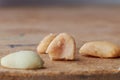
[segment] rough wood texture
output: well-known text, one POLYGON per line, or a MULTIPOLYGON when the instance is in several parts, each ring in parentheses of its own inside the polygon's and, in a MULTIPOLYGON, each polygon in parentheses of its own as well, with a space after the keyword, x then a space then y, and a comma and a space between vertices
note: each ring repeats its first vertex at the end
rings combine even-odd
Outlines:
MULTIPOLYGON (((93 7, 77 7, 73 8, 0 8, 0 57, 4 56, 9 53, 21 50, 32 50, 36 51, 36 49, 37 45, 44 36, 50 33, 55 33, 66 32, 74 36, 76 40, 77 44, 77 48, 78 48, 84 43, 87 41, 98 40, 106 40, 111 41, 120 45, 120 14, 120 8, 118 7, 111 8, 105 7, 107 8, 93 7)), ((118 69, 120 66, 120 58, 114 59, 102 59, 89 57, 85 57, 78 54, 76 60, 74 61, 50 61, 48 55, 42 54, 44 55, 41 55, 45 62, 45 67, 44 69, 32 70, 22 70, 8 69, 0 67, 0 79, 3 80, 81 80, 110 80, 119 79, 120 73, 118 69)))

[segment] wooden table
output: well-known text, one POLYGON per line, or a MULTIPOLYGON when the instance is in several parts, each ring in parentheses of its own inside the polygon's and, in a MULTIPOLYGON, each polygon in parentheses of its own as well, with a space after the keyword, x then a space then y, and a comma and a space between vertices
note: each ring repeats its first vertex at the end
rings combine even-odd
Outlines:
MULTIPOLYGON (((35 8, 0 8, 0 57, 2 57, 9 53, 21 50, 31 50, 36 51, 37 44, 42 40, 42 38, 50 33, 57 33, 66 32, 74 36, 76 40, 77 46, 78 50, 79 49, 81 45, 87 41, 100 40, 104 40, 111 41, 115 43, 120 45, 120 7, 86 7, 83 6, 79 7, 60 7, 54 8, 56 7, 47 8, 49 7, 43 8, 39 7, 35 8)), ((0 67, 0 79, 3 80, 64 80, 62 79, 69 80, 112 80, 116 78, 116 80, 119 79, 120 73, 118 69, 120 66, 120 58, 114 59, 103 59, 87 57, 82 56, 78 54, 77 59, 76 61, 67 61, 63 62, 59 61, 50 61, 48 56, 46 53, 45 55, 41 55, 45 62, 45 67, 44 69, 34 70, 22 70, 8 69, 0 67)))

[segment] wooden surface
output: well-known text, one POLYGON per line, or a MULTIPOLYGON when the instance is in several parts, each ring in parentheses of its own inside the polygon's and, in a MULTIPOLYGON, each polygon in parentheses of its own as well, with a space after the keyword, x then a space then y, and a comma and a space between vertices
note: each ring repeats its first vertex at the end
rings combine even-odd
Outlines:
MULTIPOLYGON (((36 51, 37 44, 41 41, 44 36, 50 33, 55 33, 66 32, 74 36, 75 40, 76 38, 77 48, 79 49, 81 45, 87 41, 98 40, 104 40, 111 41, 115 43, 120 45, 120 7, 105 7, 107 8, 101 7, 103 8, 97 7, 77 7, 71 8, 65 7, 67 8, 0 8, 0 57, 2 57, 9 53, 21 50, 31 50, 36 51)), ((118 69, 120 66, 120 58, 114 59, 102 59, 89 57, 85 57, 78 54, 76 60, 74 61, 64 61, 66 62, 58 61, 50 61, 48 56, 47 54, 45 55, 41 55, 45 62, 45 67, 44 69, 32 70, 22 70, 8 69, 0 67, 0 79, 3 80, 81 80, 112 80, 116 78, 116 80, 119 79, 120 73, 118 69)))

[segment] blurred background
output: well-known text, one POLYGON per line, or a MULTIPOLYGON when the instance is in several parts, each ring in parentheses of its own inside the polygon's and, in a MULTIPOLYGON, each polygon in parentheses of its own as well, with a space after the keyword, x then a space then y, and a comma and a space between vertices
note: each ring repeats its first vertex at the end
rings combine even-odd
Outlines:
POLYGON ((30 5, 34 6, 38 5, 36 6, 40 5, 38 6, 43 5, 81 5, 79 4, 83 5, 92 4, 97 4, 112 5, 119 5, 120 4, 120 0, 0 0, 0 5, 3 6, 24 6, 22 5, 26 6, 30 6, 30 5))
POLYGON ((0 0, 0 38, 1 44, 37 44, 44 36, 49 34, 50 33, 58 33, 65 32, 71 34, 75 37, 78 47, 83 43, 87 41, 96 40, 105 40, 114 42, 120 44, 120 39, 117 37, 120 37, 120 0, 0 0))

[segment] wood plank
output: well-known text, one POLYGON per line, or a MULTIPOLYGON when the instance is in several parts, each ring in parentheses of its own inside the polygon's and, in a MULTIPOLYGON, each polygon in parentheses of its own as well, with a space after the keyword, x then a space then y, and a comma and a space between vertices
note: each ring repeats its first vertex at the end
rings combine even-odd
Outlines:
MULTIPOLYGON (((41 41, 43 37, 50 33, 57 33, 66 32, 74 36, 76 40, 77 46, 78 50, 79 49, 81 45, 87 41, 100 40, 104 40, 111 41, 120 45, 120 15, 119 17, 120 11, 120 7, 116 8, 116 7, 111 8, 105 7, 107 8, 93 7, 76 7, 72 8, 66 7, 65 8, 61 7, 62 8, 0 8, 0 57, 2 57, 9 53, 21 50, 31 50, 36 51, 37 44, 41 41), (11 45, 15 45, 12 48, 11 45)), ((48 56, 47 54, 45 55, 41 55, 45 61, 45 69, 31 70, 22 70, 8 69, 0 67, 0 75, 1 73, 0 79, 5 80, 36 80, 67 80, 80 80, 78 79, 87 80, 113 80, 114 78, 119 79, 120 73, 118 69, 120 66, 120 58, 114 59, 103 59, 87 57, 82 56, 78 54, 77 56, 77 60, 75 61, 64 61, 66 62, 58 61, 50 61, 48 56)))

